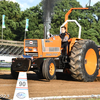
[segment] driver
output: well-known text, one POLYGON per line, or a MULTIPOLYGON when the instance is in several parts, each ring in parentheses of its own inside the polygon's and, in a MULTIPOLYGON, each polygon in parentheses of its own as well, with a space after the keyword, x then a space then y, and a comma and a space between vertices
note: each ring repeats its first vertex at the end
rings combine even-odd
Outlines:
POLYGON ((62 48, 64 48, 64 52, 65 50, 64 55, 67 56, 67 51, 68 41, 70 38, 70 34, 66 32, 66 27, 64 26, 61 27, 61 32, 60 36, 62 41, 62 48))

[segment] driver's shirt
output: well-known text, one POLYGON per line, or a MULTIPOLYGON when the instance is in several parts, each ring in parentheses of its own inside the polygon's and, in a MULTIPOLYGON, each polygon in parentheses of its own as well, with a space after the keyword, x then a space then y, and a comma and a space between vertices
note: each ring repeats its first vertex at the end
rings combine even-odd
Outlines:
POLYGON ((70 34, 66 32, 64 34, 63 32, 60 36, 62 40, 62 42, 67 42, 70 38, 70 34))

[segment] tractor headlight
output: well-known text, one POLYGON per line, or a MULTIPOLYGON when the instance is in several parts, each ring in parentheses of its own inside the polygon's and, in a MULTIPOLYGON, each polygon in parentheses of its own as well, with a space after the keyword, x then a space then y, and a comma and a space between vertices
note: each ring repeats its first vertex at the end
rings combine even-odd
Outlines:
POLYGON ((34 50, 36 53, 37 49, 38 48, 33 48, 33 52, 34 50))
POLYGON ((26 53, 28 51, 30 50, 27 48, 25 48, 26 53))

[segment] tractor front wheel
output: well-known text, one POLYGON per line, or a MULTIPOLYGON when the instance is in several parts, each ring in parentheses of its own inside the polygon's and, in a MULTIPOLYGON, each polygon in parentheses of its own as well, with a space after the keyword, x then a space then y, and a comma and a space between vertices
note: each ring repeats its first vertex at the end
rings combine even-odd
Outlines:
POLYGON ((44 61, 42 69, 42 72, 43 76, 45 79, 50 80, 54 79, 56 71, 56 66, 54 60, 52 58, 48 58, 45 60, 44 61))

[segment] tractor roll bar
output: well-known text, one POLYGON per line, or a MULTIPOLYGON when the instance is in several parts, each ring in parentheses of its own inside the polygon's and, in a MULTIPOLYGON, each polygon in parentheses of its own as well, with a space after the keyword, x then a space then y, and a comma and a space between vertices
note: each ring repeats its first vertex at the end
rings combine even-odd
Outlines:
POLYGON ((81 38, 81 25, 75 20, 67 20, 61 25, 60 30, 60 34, 61 32, 61 27, 66 25, 67 22, 74 22, 78 25, 79 29, 78 39, 79 38, 81 38))

